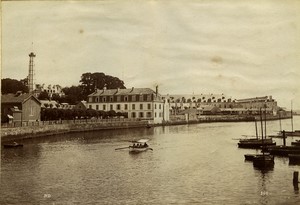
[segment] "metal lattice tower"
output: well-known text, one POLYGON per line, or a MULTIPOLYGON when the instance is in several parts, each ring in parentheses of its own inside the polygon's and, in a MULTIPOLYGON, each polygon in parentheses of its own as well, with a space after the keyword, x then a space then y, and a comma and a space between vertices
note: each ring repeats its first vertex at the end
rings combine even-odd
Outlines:
POLYGON ((30 59, 29 60, 29 68, 28 83, 28 87, 29 93, 32 93, 34 89, 34 62, 33 58, 37 56, 32 52, 29 55, 30 59))

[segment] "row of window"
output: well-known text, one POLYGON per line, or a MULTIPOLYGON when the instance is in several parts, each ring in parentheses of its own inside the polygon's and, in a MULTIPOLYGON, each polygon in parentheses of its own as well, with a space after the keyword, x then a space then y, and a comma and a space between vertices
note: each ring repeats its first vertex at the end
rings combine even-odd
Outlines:
MULTIPOLYGON (((132 112, 131 115, 132 118, 144 118, 144 112, 139 112, 135 113, 137 112, 132 112)), ((159 116, 160 117, 162 117, 162 113, 160 113, 154 112, 154 116, 155 118, 159 116)), ((152 117, 152 113, 151 112, 147 112, 146 115, 147 118, 151 118, 152 117)))
POLYGON ((116 96, 105 96, 93 97, 89 97, 89 102, 125 102, 146 101, 152 101, 153 99, 152 94, 143 94, 139 95, 135 95, 123 96, 124 95, 116 96))
MULTIPOLYGON (((108 108, 106 104, 105 104, 100 107, 99 105, 96 105, 96 110, 100 110, 98 109, 105 110, 114 110, 114 108, 113 104, 110 104, 108 108)), ((121 104, 116 104, 115 110, 122 110, 121 108, 121 104)), ((159 103, 157 107, 157 104, 154 104, 155 109, 157 109, 158 106, 158 109, 162 109, 162 105, 160 104, 159 103)), ((129 107, 128 104, 124 104, 123 110, 128 110, 129 107)), ((132 104, 131 106, 131 110, 135 110, 136 108, 136 104, 132 104)), ((144 104, 139 104, 139 109, 142 110, 144 109, 144 104)), ((149 104, 151 103, 147 104, 147 109, 150 110, 151 110, 151 104, 149 104)), ((89 108, 92 109, 92 105, 89 105, 89 108)))
POLYGON ((185 100, 187 99, 181 99, 183 100, 179 99, 175 100, 177 101, 172 101, 174 104, 174 102, 178 103, 182 102, 183 103, 191 103, 191 102, 195 103, 199 103, 204 102, 204 103, 209 102, 207 103, 216 102, 220 103, 223 102, 231 102, 231 99, 223 100, 219 99, 215 100, 209 99, 205 100, 205 99, 200 100, 202 99, 194 100, 189 99, 185 100))
MULTIPOLYGON (((144 112, 139 112, 135 113, 137 112, 132 112, 131 115, 132 118, 144 118, 144 112)), ((152 113, 151 112, 147 112, 146 115, 147 118, 151 118, 152 117, 152 113)))

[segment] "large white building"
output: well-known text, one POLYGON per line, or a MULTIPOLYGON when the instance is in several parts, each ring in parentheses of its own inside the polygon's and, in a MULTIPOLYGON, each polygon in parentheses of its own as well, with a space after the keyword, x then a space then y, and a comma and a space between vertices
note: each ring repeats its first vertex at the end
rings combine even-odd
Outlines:
POLYGON ((163 98, 168 100, 171 111, 172 114, 176 114, 178 111, 188 109, 200 109, 209 106, 214 106, 220 108, 220 109, 225 108, 232 108, 234 104, 235 100, 223 94, 195 94, 190 95, 186 94, 182 94, 184 95, 164 95, 163 98))
POLYGON ((209 107, 209 109, 215 107, 219 108, 222 113, 233 114, 259 114, 260 109, 266 110, 268 114, 276 115, 279 108, 278 108, 276 100, 273 99, 272 96, 267 96, 251 98, 237 100, 227 96, 223 94, 209 94, 191 95, 185 94, 187 95, 164 95, 163 98, 168 100, 171 114, 174 115, 178 114, 180 111, 188 109, 197 109, 200 113, 204 110, 209 107))
POLYGON ((46 91, 51 99, 54 94, 55 94, 61 97, 65 95, 63 91, 62 92, 62 87, 59 85, 54 85, 48 84, 50 85, 40 84, 36 84, 35 87, 35 91, 34 89, 35 95, 37 98, 38 96, 41 92, 46 91))
POLYGON ((249 112, 258 114, 261 108, 263 112, 265 109, 267 113, 271 114, 276 115, 279 108, 277 104, 277 101, 270 96, 264 96, 262 97, 248 98, 244 99, 240 99, 236 100, 236 103, 242 107, 244 109, 249 111, 249 112))
POLYGON ((101 90, 97 89, 94 93, 90 94, 88 97, 87 107, 91 109, 106 111, 113 110, 117 112, 128 113, 128 118, 132 118, 150 121, 154 123, 160 123, 169 121, 169 104, 163 100, 161 95, 158 92, 157 86, 155 91, 149 88, 142 88, 120 89, 107 89, 105 88, 101 90))

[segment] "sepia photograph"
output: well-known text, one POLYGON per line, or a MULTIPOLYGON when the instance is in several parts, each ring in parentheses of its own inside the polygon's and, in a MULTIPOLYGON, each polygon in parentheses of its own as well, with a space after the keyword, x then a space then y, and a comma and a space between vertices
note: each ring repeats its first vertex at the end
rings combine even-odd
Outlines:
POLYGON ((1 0, 1 83, 0 204, 30 205, 35 204, 55 205, 78 204, 184 204, 217 205, 221 204, 242 205, 289 205, 300 204, 299 182, 300 158, 300 0, 275 1, 271 0, 90 0, 47 0, 1 0))

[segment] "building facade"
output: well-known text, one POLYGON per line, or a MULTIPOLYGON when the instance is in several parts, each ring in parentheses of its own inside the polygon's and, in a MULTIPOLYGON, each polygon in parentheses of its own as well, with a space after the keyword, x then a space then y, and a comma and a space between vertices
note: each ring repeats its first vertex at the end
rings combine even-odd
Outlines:
POLYGON ((49 84, 51 85, 40 84, 36 84, 35 87, 34 91, 33 91, 36 97, 38 97, 41 92, 46 91, 51 99, 53 95, 57 95, 61 97, 65 95, 63 91, 62 92, 62 87, 59 85, 53 85, 49 84))
POLYGON ((270 96, 264 96, 262 97, 248 98, 244 99, 240 99, 236 100, 236 102, 239 106, 241 108, 248 111, 249 114, 259 114, 260 110, 264 111, 265 109, 267 113, 270 114, 276 115, 279 109, 278 104, 277 106, 277 101, 270 96))
POLYGON ((187 95, 164 95, 162 99, 166 99, 169 103, 170 110, 171 114, 178 114, 181 110, 192 109, 196 109, 201 110, 205 108, 206 107, 217 107, 221 109, 224 108, 232 108, 237 106, 235 102, 232 98, 227 96, 223 94, 209 94, 191 95, 185 94, 187 95))
POLYGON ((39 100, 31 94, 25 93, 27 94, 23 94, 18 92, 17 94, 12 94, 2 95, 1 98, 1 113, 4 117, 8 117, 12 122, 24 122, 39 121, 40 119, 41 108, 41 104, 39 100))
POLYGON ((127 113, 129 119, 130 118, 150 121, 154 123, 161 123, 169 120, 169 110, 168 103, 162 99, 162 96, 158 92, 158 87, 155 92, 149 88, 142 88, 120 89, 105 89, 101 90, 98 89, 93 93, 88 96, 87 107, 91 109, 106 111, 114 110, 116 112, 127 113))
POLYGON ((241 99, 237 100, 227 96, 223 94, 202 94, 200 95, 164 95, 162 99, 166 99, 169 103, 170 111, 171 115, 175 115, 180 114, 181 110, 192 109, 197 109, 199 115, 205 115, 205 110, 210 109, 214 107, 220 109, 220 114, 254 115, 258 115, 261 109, 271 115, 276 115, 278 111, 279 107, 277 106, 277 102, 270 96, 257 97, 253 98, 241 99))

